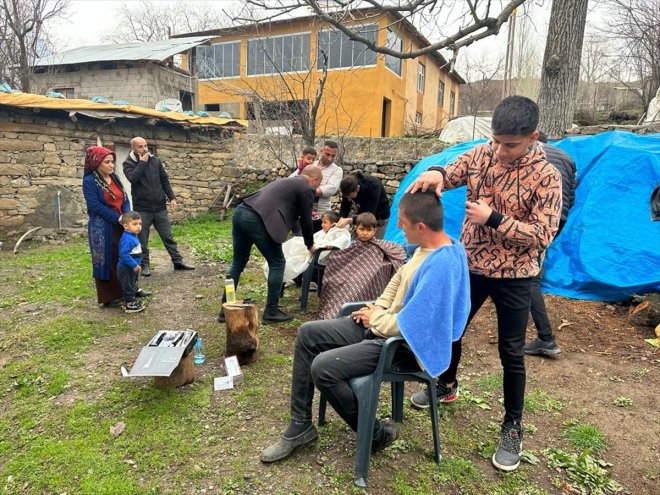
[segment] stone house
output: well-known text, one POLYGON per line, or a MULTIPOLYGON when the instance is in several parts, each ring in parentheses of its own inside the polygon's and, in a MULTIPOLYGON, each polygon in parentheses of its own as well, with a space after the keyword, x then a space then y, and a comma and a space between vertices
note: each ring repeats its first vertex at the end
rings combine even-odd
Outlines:
POLYGON ((44 94, 51 90, 62 94, 69 99, 81 98, 88 99, 101 95, 111 101, 125 100, 132 104, 154 109, 157 103, 166 99, 180 100, 183 110, 196 110, 198 81, 193 67, 188 68, 191 49, 208 41, 209 35, 143 43, 139 42, 75 48, 39 59, 32 67, 32 90, 44 94))

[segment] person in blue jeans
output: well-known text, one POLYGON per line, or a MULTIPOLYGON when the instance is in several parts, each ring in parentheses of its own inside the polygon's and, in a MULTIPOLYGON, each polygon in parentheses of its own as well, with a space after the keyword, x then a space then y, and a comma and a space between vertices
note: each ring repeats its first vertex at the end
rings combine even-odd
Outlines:
POLYGON ((140 265, 142 253, 141 245, 138 236, 142 228, 142 222, 141 217, 137 212, 129 211, 122 215, 121 222, 124 228, 124 232, 121 237, 119 245, 119 260, 117 266, 117 276, 122 287, 123 295, 125 304, 124 309, 126 313, 134 313, 143 311, 145 309, 142 301, 135 299, 139 292, 137 280, 142 267, 140 265))
MULTIPOLYGON (((300 176, 278 179, 251 195, 241 200, 234 212, 232 223, 233 256, 226 275, 234 280, 237 287, 240 277, 248 261, 252 247, 254 244, 267 261, 269 267, 267 300, 262 319, 263 325, 290 321, 293 317, 278 308, 286 261, 283 253, 282 245, 295 225, 299 220, 305 245, 312 255, 316 250, 313 239, 312 210, 314 203, 314 192, 321 182, 323 176, 320 167, 311 165, 304 168, 300 176)), ((221 308, 217 321, 224 322, 224 313, 221 308)), ((224 293, 221 301, 226 302, 224 293)))

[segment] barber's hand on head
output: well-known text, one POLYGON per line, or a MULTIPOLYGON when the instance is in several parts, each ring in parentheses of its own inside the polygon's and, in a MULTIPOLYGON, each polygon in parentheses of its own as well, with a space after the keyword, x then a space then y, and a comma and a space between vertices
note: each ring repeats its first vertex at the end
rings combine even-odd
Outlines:
POLYGON ((466 201, 466 218, 472 223, 478 225, 484 225, 489 218, 493 210, 482 200, 475 201, 466 201))
POLYGON ((430 189, 434 190, 435 194, 440 198, 442 193, 444 176, 441 172, 435 171, 425 171, 406 189, 406 192, 414 193, 419 191, 425 192, 430 189))
POLYGON ((347 226, 352 224, 352 218, 342 218, 337 222, 336 227, 339 228, 343 228, 347 226))
POLYGON ((177 207, 177 203, 176 199, 172 199, 169 204, 170 208, 170 211, 173 212, 175 211, 177 207))

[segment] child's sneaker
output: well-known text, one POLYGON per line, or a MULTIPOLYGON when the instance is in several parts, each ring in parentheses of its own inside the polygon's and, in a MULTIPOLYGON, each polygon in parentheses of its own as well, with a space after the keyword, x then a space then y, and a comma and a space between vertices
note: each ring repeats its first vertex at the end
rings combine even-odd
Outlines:
POLYGON ((144 305, 141 301, 137 300, 135 300, 126 303, 124 309, 125 313, 135 313, 143 311, 145 309, 144 305))
POLYGON ((492 462, 495 467, 504 471, 513 471, 520 465, 520 455, 522 448, 522 442, 524 431, 521 423, 516 423, 506 422, 501 427, 501 436, 499 444, 496 451, 492 457, 492 462))
MULTIPOLYGON (((436 394, 438 403, 447 403, 452 402, 458 398, 459 394, 459 389, 458 380, 455 380, 454 384, 448 387, 446 384, 436 380, 436 394)), ((429 407, 430 403, 428 391, 426 388, 422 388, 416 393, 411 396, 411 400, 413 407, 420 409, 425 409, 429 407)))

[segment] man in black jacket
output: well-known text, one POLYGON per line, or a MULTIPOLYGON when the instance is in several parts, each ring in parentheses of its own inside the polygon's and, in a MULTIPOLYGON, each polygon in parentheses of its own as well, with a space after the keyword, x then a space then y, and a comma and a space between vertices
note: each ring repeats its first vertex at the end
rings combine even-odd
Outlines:
MULTIPOLYGON (((531 284, 531 305, 530 309, 534 323, 539 337, 524 345, 525 354, 553 357, 561 352, 553 333, 540 287, 542 271, 533 278, 531 284)), ((539 133, 539 139, 546 153, 547 159, 561 174, 562 186, 562 209, 557 234, 554 238, 558 237, 566 222, 569 211, 574 204, 576 181, 576 165, 572 158, 560 148, 547 143, 547 138, 543 133, 539 133)))
POLYGON ((353 224, 355 221, 356 216, 349 216, 351 209, 353 203, 357 204, 357 214, 368 212, 374 214, 378 223, 378 228, 376 236, 382 240, 387 221, 390 215, 390 205, 388 196, 382 183, 378 178, 369 176, 364 174, 360 171, 355 171, 340 181, 340 191, 342 195, 342 200, 340 208, 340 220, 337 224, 338 229, 353 224))
POLYGON ((142 251, 141 272, 143 276, 150 276, 150 263, 148 245, 150 228, 153 224, 171 258, 175 270, 194 270, 194 266, 184 263, 173 236, 167 209, 167 203, 169 199, 170 211, 175 211, 177 204, 175 195, 170 184, 169 179, 160 159, 148 151, 146 140, 140 137, 136 137, 131 140, 131 151, 123 164, 123 170, 131 185, 132 205, 134 210, 141 214, 143 227, 139 235, 142 251))
MULTIPOLYGON (((268 293, 262 323, 268 324, 290 321, 293 317, 279 309, 279 303, 286 261, 282 249, 282 244, 298 219, 305 244, 311 255, 316 250, 313 237, 312 212, 316 190, 319 186, 323 177, 321 169, 313 164, 304 168, 300 176, 278 179, 241 201, 235 209, 232 222, 233 257, 226 276, 232 278, 237 286, 241 274, 248 262, 252 246, 255 245, 267 261, 269 269, 268 280, 268 293)), ((224 321, 224 314, 222 308, 217 318, 220 322, 224 321)))

